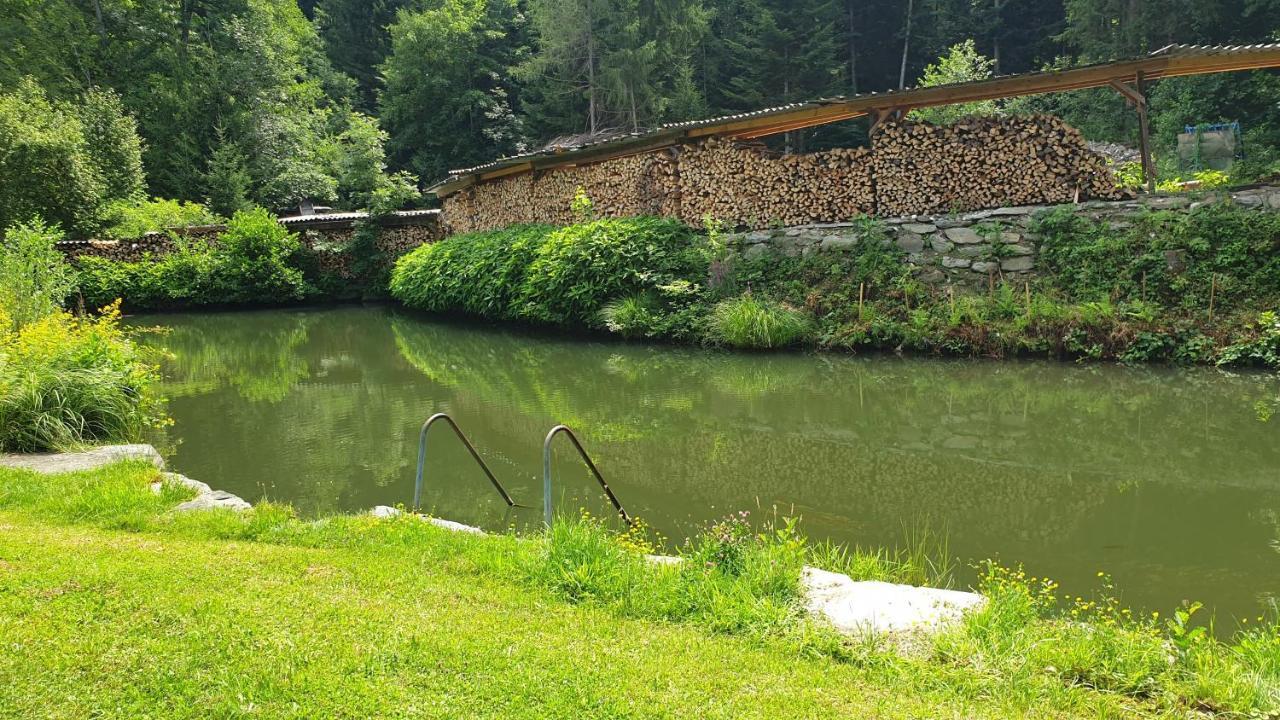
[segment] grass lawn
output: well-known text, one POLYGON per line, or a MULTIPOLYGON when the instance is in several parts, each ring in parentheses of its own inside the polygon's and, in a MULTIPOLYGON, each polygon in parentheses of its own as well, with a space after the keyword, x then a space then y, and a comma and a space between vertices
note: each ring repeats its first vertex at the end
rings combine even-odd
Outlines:
POLYGON ((174 488, 155 496, 146 488, 155 471, 126 463, 97 472, 50 477, 0 469, 0 717, 42 718, 317 717, 686 718, 880 717, 899 718, 1184 716, 1191 710, 1179 702, 1098 690, 1039 672, 1011 674, 995 661, 903 659, 869 641, 838 656, 816 652, 786 633, 723 634, 699 623, 636 618, 612 603, 577 596, 576 602, 522 571, 547 541, 451 533, 412 519, 334 518, 317 522, 299 522, 279 508, 175 516, 166 510, 183 495, 174 488))

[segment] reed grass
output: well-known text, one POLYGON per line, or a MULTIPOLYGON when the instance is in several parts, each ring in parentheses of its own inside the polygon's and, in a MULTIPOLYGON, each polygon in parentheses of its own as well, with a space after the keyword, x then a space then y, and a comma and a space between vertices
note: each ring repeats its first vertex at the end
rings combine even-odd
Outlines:
POLYGON ((803 312, 748 293, 741 296, 723 301, 715 306, 710 321, 710 335, 713 341, 732 347, 746 349, 769 349, 787 347, 800 343, 812 334, 813 324, 803 312))

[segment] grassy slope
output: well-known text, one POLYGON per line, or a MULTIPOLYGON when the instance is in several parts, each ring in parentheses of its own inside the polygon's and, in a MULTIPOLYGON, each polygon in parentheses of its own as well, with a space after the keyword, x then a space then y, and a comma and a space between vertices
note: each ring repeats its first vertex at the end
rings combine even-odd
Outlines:
POLYGON ((210 539, 210 535, 236 536, 248 522, 216 513, 168 520, 160 513, 180 495, 151 496, 145 488, 154 471, 126 464, 99 474, 54 478, 55 491, 40 490, 50 479, 0 469, 0 717, 735 717, 1129 717, 1143 709, 1118 696, 1046 682, 1013 683, 977 668, 896 659, 874 652, 851 664, 797 655, 793 645, 715 634, 692 625, 639 621, 590 605, 571 605, 524 580, 492 572, 528 545, 509 537, 478 538, 449 532, 409 520, 335 519, 269 542, 210 539))

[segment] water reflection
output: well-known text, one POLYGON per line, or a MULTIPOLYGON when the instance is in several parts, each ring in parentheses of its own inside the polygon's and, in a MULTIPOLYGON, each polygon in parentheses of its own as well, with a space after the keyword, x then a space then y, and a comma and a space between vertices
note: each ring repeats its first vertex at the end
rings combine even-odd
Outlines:
MULTIPOLYGON (((445 410, 457 418, 519 502, 539 505, 540 438, 556 422, 575 427, 628 508, 674 538, 728 510, 777 506, 802 515, 809 534, 863 544, 891 544, 902 539, 903 526, 924 520, 947 528, 953 550, 966 558, 1000 556, 1083 588, 1100 568, 1110 571, 1136 604, 1166 608, 1184 598, 1205 599, 1225 612, 1251 612, 1266 590, 1280 585, 1276 514, 1280 509, 1280 453, 1276 424, 1259 411, 1280 396, 1276 377, 1210 371, 796 355, 750 355, 564 339, 436 322, 381 307, 138 318, 172 330, 155 340, 170 349, 176 465, 182 472, 249 497, 273 496, 314 514, 410 500, 417 427, 432 411, 445 410)), ((512 517, 462 449, 443 435, 434 445, 426 495, 441 515, 495 527, 537 518, 512 517)), ((566 453, 557 461, 562 507, 606 511, 581 467, 566 453)))

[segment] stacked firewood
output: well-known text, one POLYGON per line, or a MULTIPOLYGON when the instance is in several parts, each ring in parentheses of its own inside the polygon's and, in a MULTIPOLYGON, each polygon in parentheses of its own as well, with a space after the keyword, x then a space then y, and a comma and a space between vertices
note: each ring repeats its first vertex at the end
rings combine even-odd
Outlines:
POLYGON ((1131 194, 1117 187, 1103 157, 1089 150, 1081 133, 1051 115, 996 118, 971 118, 946 127, 922 123, 886 123, 874 130, 872 148, 837 149, 802 155, 782 155, 768 151, 763 145, 716 138, 663 151, 497 179, 451 195, 444 202, 444 216, 451 233, 499 228, 516 223, 570 224, 576 219, 571 207, 579 187, 591 198, 593 214, 603 217, 663 215, 697 226, 708 216, 737 229, 843 221, 868 213, 884 217, 955 212, 1015 205, 1051 204, 1089 199, 1120 199, 1131 194))
POLYGON ((1062 203, 1090 199, 1120 199, 1128 194, 1117 188, 1104 159, 1090 150, 1080 132, 1051 115, 994 118, 970 118, 945 127, 924 123, 889 123, 876 128, 872 141, 878 215, 891 216, 946 213, 1004 206, 1062 203))
POLYGON ((679 194, 675 179, 677 166, 669 152, 659 152, 613 159, 589 165, 575 166, 499 179, 452 195, 445 199, 443 214, 451 232, 456 233, 495 229, 518 223, 543 223, 563 226, 575 221, 573 203, 580 187, 590 200, 592 214, 603 217, 624 217, 644 215, 679 216, 679 194))
POLYGON ((838 149, 811 154, 778 156, 757 145, 745 146, 726 140, 710 139, 700 144, 687 147, 679 159, 680 211, 679 218, 689 224, 700 224, 705 217, 711 217, 733 227, 763 228, 774 224, 795 225, 817 222, 843 221, 874 211, 874 195, 870 172, 869 152, 866 148, 838 149))

